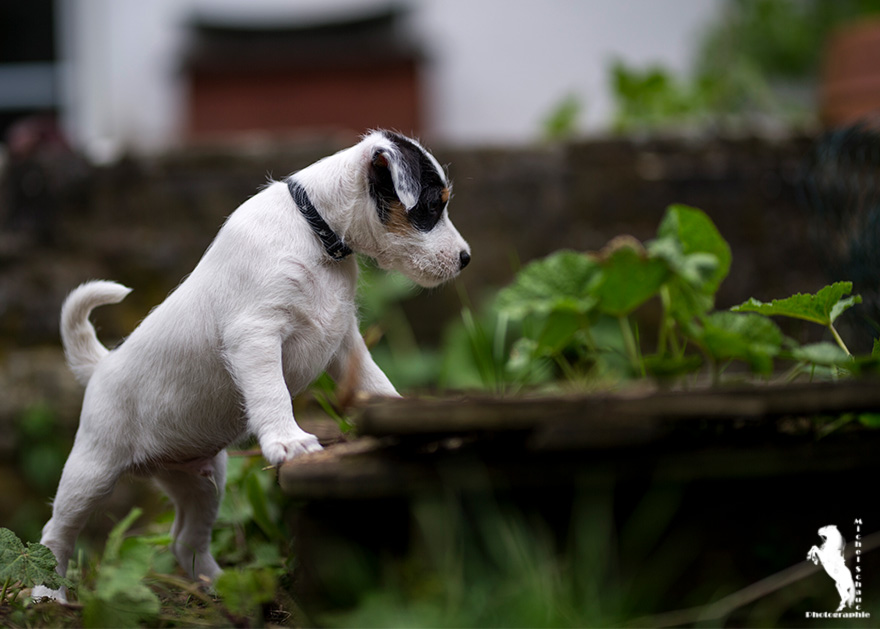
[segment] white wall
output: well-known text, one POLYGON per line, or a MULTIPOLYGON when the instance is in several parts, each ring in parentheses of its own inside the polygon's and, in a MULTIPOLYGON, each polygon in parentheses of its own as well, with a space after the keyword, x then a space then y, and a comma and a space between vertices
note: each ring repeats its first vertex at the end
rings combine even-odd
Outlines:
MULTIPOLYGON (((568 94, 574 94, 586 107, 578 127, 587 133, 602 130, 608 123, 612 105, 608 88, 607 65, 615 55, 635 65, 660 62, 674 69, 687 70, 696 45, 698 30, 719 13, 722 0, 410 0, 412 25, 432 61, 426 77, 429 115, 426 137, 457 143, 524 143, 540 136, 543 117, 568 94)), ((388 4, 379 0, 58 0, 63 25, 60 35, 67 62, 65 68, 66 127, 77 142, 98 158, 109 158, 123 150, 156 151, 179 140, 185 95, 180 72, 180 54, 186 42, 185 20, 195 12, 232 15, 258 20, 273 16, 310 18, 317 14, 388 4)))
POLYGON ((607 127, 612 109, 607 67, 615 56, 637 65, 660 62, 675 70, 687 71, 698 40, 696 34, 721 8, 717 0, 502 0, 422 0, 418 3, 423 9, 416 24, 438 56, 429 84, 435 133, 454 142, 485 141, 493 142, 528 141, 539 135, 543 118, 569 94, 573 95, 585 106, 580 128, 592 132, 607 127))

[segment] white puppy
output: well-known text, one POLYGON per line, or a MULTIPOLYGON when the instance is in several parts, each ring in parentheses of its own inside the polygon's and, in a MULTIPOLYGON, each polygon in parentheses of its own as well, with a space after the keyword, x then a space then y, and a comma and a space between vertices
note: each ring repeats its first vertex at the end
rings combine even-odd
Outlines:
MULTIPOLYGON (((449 185, 443 168, 419 143, 393 132, 377 131, 366 135, 359 144, 316 162, 282 182, 274 182, 234 211, 189 277, 112 352, 101 345, 88 318, 93 307, 122 301, 130 289, 109 281, 88 282, 72 292, 62 307, 61 332, 69 366, 86 389, 79 428, 55 497, 52 517, 44 528, 41 542, 53 551, 64 574, 78 534, 90 514, 125 472, 152 474, 174 502, 173 551, 189 577, 215 577, 220 570, 208 547, 224 484, 227 446, 249 432, 257 437, 266 459, 275 464, 321 448, 316 438, 299 427, 293 417, 291 396, 303 391, 324 369, 337 380, 354 372, 359 389, 372 395, 397 396, 395 388, 373 361, 359 333, 356 306, 357 263, 352 251, 375 258, 382 268, 397 270, 423 286, 435 286, 454 277, 470 261, 469 247, 448 218, 449 185)), ((66 593, 38 587, 33 595, 64 599, 66 593)))

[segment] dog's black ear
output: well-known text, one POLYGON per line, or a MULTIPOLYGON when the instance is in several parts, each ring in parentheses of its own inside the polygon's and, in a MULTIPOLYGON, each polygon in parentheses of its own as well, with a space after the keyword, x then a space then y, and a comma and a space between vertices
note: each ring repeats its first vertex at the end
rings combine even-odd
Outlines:
POLYGON ((391 179, 396 195, 408 212, 417 205, 421 191, 419 156, 417 152, 395 147, 393 148, 378 148, 373 152, 372 161, 373 167, 377 169, 387 169, 390 174, 391 179))

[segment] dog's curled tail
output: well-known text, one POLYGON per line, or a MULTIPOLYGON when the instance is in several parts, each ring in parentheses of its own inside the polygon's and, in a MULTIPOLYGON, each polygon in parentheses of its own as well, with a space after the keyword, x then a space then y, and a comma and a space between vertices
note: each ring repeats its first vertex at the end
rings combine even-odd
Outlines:
POLYGON ((95 307, 121 302, 132 290, 118 283, 107 281, 92 281, 81 285, 72 291, 65 300, 61 312, 61 337, 68 365, 76 378, 83 385, 87 384, 97 365, 110 351, 98 341, 95 328, 89 320, 90 313, 95 307))

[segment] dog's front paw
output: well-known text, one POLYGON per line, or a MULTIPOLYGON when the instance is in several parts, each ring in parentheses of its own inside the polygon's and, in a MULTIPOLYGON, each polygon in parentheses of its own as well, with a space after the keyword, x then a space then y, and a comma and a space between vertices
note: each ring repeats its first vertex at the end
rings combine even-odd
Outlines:
POLYGON ((43 599, 53 600, 60 603, 64 604, 68 603, 65 588, 54 590, 42 585, 35 585, 31 591, 31 597, 34 602, 37 602, 43 599))
POLYGON ((273 465, 277 465, 286 461, 307 453, 323 450, 316 436, 303 432, 296 436, 284 438, 279 438, 272 436, 259 440, 264 458, 273 465))

